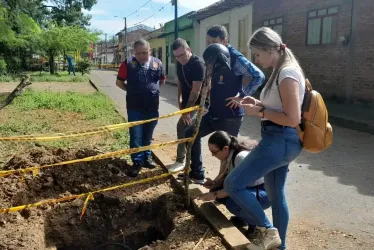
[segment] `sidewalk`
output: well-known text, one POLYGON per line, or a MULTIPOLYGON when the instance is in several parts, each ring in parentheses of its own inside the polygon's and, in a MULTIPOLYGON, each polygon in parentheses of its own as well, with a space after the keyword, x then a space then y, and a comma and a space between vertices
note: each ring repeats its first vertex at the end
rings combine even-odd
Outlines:
MULTIPOLYGON (((374 179, 374 154, 372 153, 374 145, 374 136, 333 125, 334 131, 333 145, 324 152, 317 154, 311 154, 304 151, 289 167, 290 171, 287 182, 287 194, 288 204, 291 210, 289 240, 289 249, 297 249, 301 246, 306 249, 315 249, 319 247, 312 242, 319 240, 329 245, 325 249, 338 249, 343 245, 355 247, 349 249, 371 249, 358 245, 358 241, 374 245, 374 228, 372 224, 374 217, 372 210, 374 206, 374 189, 373 185, 374 179), (351 237, 340 238, 334 231, 342 232, 346 235, 353 235, 355 239, 351 237)), ((125 92, 118 89, 115 84, 116 72, 112 71, 92 71, 91 77, 101 90, 114 100, 122 115, 126 115, 125 110, 125 92)), ((156 128, 154 136, 155 142, 176 140, 176 125, 179 117, 172 117, 167 119, 160 120, 156 128)), ((160 115, 168 114, 177 110, 177 87, 169 85, 161 87, 160 106, 160 115)), ((240 139, 260 139, 260 122, 258 118, 245 116, 240 131, 240 139)), ((203 158, 207 177, 213 178, 217 175, 219 168, 219 161, 212 156, 207 147, 208 136, 203 139, 203 158)), ((175 149, 165 148, 164 152, 170 157, 175 156, 175 149)), ((345 111, 349 109, 345 107, 345 111)))

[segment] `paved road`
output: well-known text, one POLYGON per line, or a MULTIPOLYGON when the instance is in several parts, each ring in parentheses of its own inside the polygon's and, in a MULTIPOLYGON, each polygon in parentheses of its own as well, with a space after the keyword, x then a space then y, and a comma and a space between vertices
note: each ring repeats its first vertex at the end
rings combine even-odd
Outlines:
MULTIPOLYGON (((374 149, 374 136, 339 127, 334 125, 334 140, 331 148, 319 154, 312 154, 305 152, 290 166, 287 188, 288 200, 291 211, 291 223, 309 225, 307 227, 337 230, 353 236, 367 243, 374 243, 374 149)), ((125 113, 125 93, 115 86, 115 78, 116 72, 108 71, 93 71, 91 75, 96 84, 113 99, 118 107, 125 113)), ((177 87, 166 85, 161 89, 160 108, 160 114, 167 114, 177 110, 177 87)), ((240 132, 240 137, 244 138, 259 139, 260 131, 259 118, 245 117, 240 132)), ((166 120, 160 120, 156 130, 156 135, 167 140, 176 138, 176 124, 178 117, 174 117, 166 120)), ((204 162, 208 177, 214 177, 218 170, 218 161, 210 155, 208 149, 204 146, 204 162)), ((207 138, 204 138, 203 143, 207 144, 207 138)))

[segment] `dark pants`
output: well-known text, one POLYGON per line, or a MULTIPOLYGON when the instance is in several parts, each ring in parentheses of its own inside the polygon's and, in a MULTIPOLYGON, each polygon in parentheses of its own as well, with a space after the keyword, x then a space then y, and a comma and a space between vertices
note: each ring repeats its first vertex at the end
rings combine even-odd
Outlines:
POLYGON ((69 76, 72 71, 75 76, 75 66, 73 65, 68 65, 68 70, 69 76))
MULTIPOLYGON (((201 179, 205 177, 203 165, 202 160, 202 147, 201 138, 207 135, 216 131, 220 130, 224 131, 233 136, 238 136, 243 117, 226 118, 224 119, 212 118, 207 112, 202 118, 200 126, 199 132, 192 146, 191 153, 191 171, 190 176, 199 179, 201 179)), ((190 127, 186 133, 187 136, 189 137, 193 135, 193 127, 190 127)))
MULTIPOLYGON (((135 126, 130 128, 130 148, 136 148, 150 145, 152 140, 154 130, 157 124, 157 121, 153 121, 145 124, 135 126)), ((128 122, 132 122, 137 121, 150 119, 155 118, 160 116, 158 111, 144 111, 127 110, 128 118, 128 122)), ((147 159, 151 157, 151 150, 140 152, 132 154, 131 156, 133 163, 142 164, 147 159)))

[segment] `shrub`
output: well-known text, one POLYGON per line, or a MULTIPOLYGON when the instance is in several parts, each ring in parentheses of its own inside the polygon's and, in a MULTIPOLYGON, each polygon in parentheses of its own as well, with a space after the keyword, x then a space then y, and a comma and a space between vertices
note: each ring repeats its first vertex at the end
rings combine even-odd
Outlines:
POLYGON ((77 63, 77 71, 81 72, 82 74, 83 76, 84 74, 85 73, 89 73, 90 71, 90 67, 92 66, 92 62, 88 59, 86 58, 84 59, 80 59, 77 63))
POLYGON ((4 59, 0 57, 0 75, 2 75, 6 74, 7 70, 7 65, 4 59))

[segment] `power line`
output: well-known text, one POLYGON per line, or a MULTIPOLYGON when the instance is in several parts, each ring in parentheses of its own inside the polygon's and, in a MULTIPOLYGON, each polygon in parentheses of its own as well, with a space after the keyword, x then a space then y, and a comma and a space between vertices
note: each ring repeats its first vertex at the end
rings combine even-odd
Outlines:
POLYGON ((165 6, 171 3, 173 1, 170 1, 167 3, 157 11, 155 12, 150 16, 143 20, 139 22, 134 24, 133 26, 139 25, 140 24, 146 21, 155 15, 159 12, 163 10, 165 6))
POLYGON ((136 13, 145 6, 149 3, 153 1, 151 0, 148 1, 143 5, 139 8, 130 14, 126 16, 126 18, 136 13))

